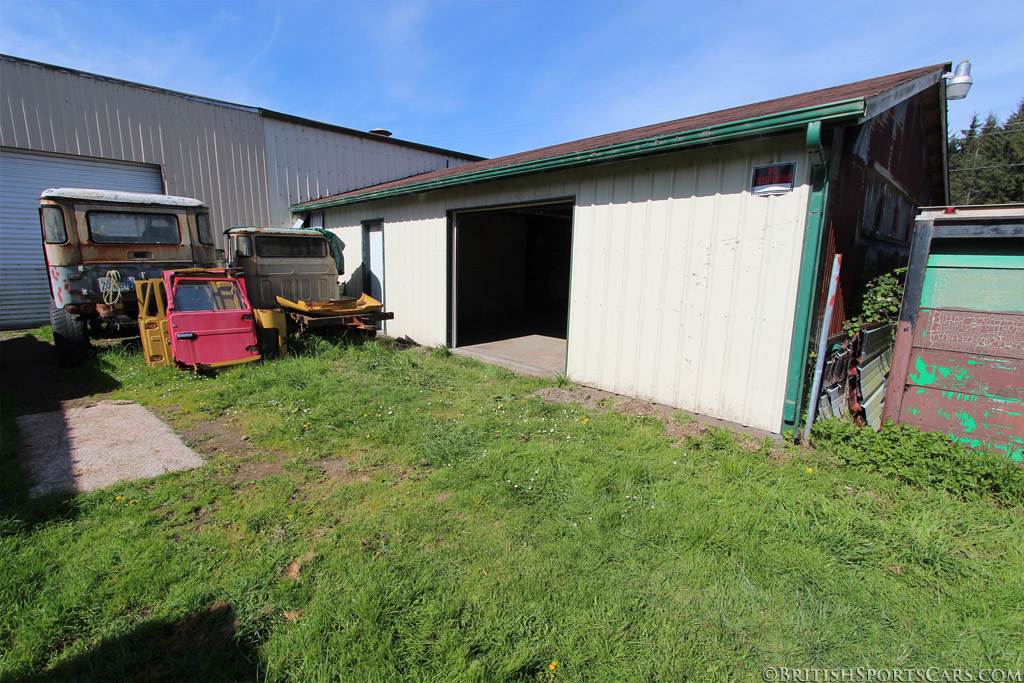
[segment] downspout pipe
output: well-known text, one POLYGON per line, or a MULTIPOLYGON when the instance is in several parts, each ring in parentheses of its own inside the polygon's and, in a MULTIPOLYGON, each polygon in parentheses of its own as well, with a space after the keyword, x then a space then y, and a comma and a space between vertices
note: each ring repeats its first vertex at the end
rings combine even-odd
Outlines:
POLYGON ((828 169, 822 142, 823 125, 821 120, 808 123, 806 135, 806 144, 811 165, 811 191, 809 199, 803 247, 800 265, 797 296, 784 402, 781 432, 795 440, 799 438, 798 428, 803 409, 806 368, 810 343, 811 323, 813 318, 814 297, 819 279, 819 265, 828 187, 828 169))

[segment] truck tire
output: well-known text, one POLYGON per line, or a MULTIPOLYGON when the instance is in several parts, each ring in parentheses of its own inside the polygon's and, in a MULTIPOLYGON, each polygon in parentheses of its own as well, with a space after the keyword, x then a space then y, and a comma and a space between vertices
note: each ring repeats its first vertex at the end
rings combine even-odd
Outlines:
POLYGON ((57 353, 58 363, 61 367, 72 367, 80 364, 86 356, 90 346, 87 323, 83 320, 77 320, 71 317, 64 309, 56 307, 51 300, 49 313, 54 337, 54 345, 57 353))

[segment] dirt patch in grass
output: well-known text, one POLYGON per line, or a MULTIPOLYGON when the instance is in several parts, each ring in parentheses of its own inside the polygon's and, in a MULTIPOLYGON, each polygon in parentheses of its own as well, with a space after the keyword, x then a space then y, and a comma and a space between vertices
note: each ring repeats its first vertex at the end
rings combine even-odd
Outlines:
MULTIPOLYGON (((183 440, 196 451, 205 454, 215 454, 220 453, 238 456, 249 456, 257 449, 248 440, 237 420, 221 416, 214 418, 200 420, 186 427, 177 430, 183 440)), ((169 411, 165 411, 159 416, 168 422, 172 415, 169 411)))
POLYGON ((247 483, 263 479, 270 476, 277 475, 282 473, 282 467, 280 462, 246 462, 240 466, 238 470, 232 478, 232 482, 237 483, 247 483))
POLYGON ((760 439, 767 438, 777 440, 781 438, 778 434, 712 417, 678 410, 669 406, 576 384, 561 387, 552 387, 539 390, 530 395, 541 398, 547 403, 578 404, 583 407, 601 411, 611 409, 624 415, 656 418, 664 422, 667 434, 673 441, 674 445, 680 445, 689 437, 700 437, 711 428, 725 428, 734 432, 739 439, 752 438, 760 449, 760 439), (685 419, 677 419, 681 415, 685 419))
POLYGON ((777 464, 782 464, 791 459, 792 453, 790 449, 777 446, 774 446, 769 449, 767 456, 768 461, 777 464))
POLYGON ((357 469, 352 467, 352 463, 344 459, 319 460, 310 464, 319 467, 327 478, 337 481, 344 485, 359 481, 366 483, 372 481, 368 473, 362 473, 357 469))
POLYGON ((611 409, 624 415, 639 417, 651 417, 661 420, 665 426, 665 432, 676 446, 683 444, 689 437, 701 437, 710 427, 696 420, 677 420, 673 415, 677 412, 671 407, 634 398, 618 396, 612 393, 580 385, 573 385, 569 387, 554 387, 542 389, 532 394, 543 399, 547 403, 560 403, 567 404, 575 402, 584 407, 602 411, 611 409))
POLYGON ((672 440, 674 445, 678 446, 684 443, 688 438, 701 436, 708 430, 707 426, 695 421, 677 421, 673 418, 665 419, 666 433, 672 440))
POLYGON ((285 577, 294 580, 298 580, 299 578, 302 567, 310 562, 316 557, 316 552, 310 551, 301 557, 297 558, 290 563, 283 573, 285 577))
POLYGON ((568 404, 577 401, 582 407, 595 408, 604 408, 615 399, 615 394, 580 385, 574 385, 570 387, 553 387, 541 389, 531 395, 542 398, 545 403, 557 403, 568 404))
POLYGON ((388 471, 395 475, 397 481, 406 478, 406 472, 395 465, 382 465, 368 468, 353 467, 352 461, 342 458, 316 461, 309 464, 319 467, 327 478, 337 482, 344 486, 357 482, 366 483, 371 483, 373 473, 380 471, 388 471))

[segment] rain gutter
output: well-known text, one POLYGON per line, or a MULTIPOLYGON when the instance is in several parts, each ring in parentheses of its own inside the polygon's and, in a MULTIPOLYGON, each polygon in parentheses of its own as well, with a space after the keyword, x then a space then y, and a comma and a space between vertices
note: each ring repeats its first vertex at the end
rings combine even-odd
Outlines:
POLYGON ((797 438, 799 421, 803 412, 804 388, 809 348, 814 296, 819 280, 819 265, 828 186, 828 170, 822 143, 822 120, 816 120, 807 125, 806 143, 811 163, 811 191, 808 203, 806 226, 799 273, 798 289, 785 394, 781 432, 797 438))
POLYGON ((855 98, 834 103, 762 116, 713 126, 612 145, 499 167, 466 172, 379 189, 368 188, 364 191, 309 201, 291 206, 291 211, 300 212, 402 196, 469 184, 614 161, 639 156, 662 153, 744 137, 758 136, 811 125, 838 119, 856 118, 863 114, 866 106, 864 98, 855 98))

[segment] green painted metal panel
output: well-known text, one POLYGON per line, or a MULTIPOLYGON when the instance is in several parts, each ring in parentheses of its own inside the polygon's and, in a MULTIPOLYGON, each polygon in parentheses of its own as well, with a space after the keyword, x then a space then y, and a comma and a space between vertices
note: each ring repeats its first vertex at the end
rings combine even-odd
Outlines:
POLYGON ((985 357, 973 354, 949 352, 915 348, 912 352, 907 384, 915 386, 937 389, 947 394, 968 394, 1024 404, 1024 361, 1014 359, 985 357))
POLYGON ((810 344, 810 326, 814 292, 818 281, 818 269, 828 188, 828 175, 821 142, 822 121, 814 121, 807 125, 806 143, 812 162, 811 192, 809 197, 804 242, 801 257, 797 299, 796 304, 781 428, 782 433, 795 432, 802 414, 805 371, 810 344))
POLYGON ((926 272, 921 301, 921 308, 959 308, 979 311, 1024 313, 1024 270, 993 268, 969 268, 929 267, 926 272))
POLYGON ((928 267, 969 268, 980 268, 1013 269, 1024 270, 1024 253, 1019 254, 933 254, 929 256, 927 263, 928 267))
POLYGON ((1024 402, 962 393, 943 391, 937 388, 914 386, 907 386, 901 410, 900 422, 916 425, 929 431, 940 431, 951 435, 958 441, 972 447, 1002 453, 1017 461, 1024 459, 1024 402))

